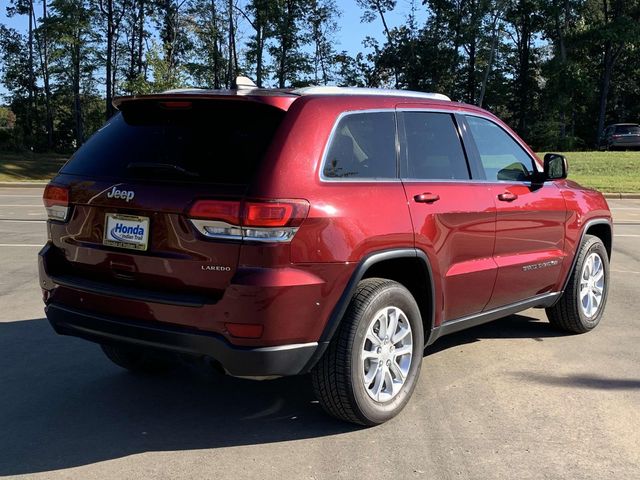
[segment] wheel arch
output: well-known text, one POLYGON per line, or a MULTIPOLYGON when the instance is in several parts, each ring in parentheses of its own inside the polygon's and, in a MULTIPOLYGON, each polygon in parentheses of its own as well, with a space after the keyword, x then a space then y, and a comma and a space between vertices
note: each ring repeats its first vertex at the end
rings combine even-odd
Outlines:
POLYGON ((304 373, 310 371, 323 354, 338 328, 359 282, 364 279, 378 277, 395 281, 406 287, 414 297, 420 310, 424 329, 425 345, 428 340, 435 321, 435 288, 432 269, 426 254, 420 250, 413 248, 380 251, 370 254, 360 261, 332 312, 318 343, 318 347, 315 353, 303 370, 304 373))
POLYGON ((576 244, 576 248, 573 257, 571 266, 567 273, 562 285, 561 294, 565 291, 575 267, 577 261, 581 246, 587 234, 596 236, 602 241, 604 245, 610 260, 612 252, 612 242, 613 238, 612 225, 610 220, 605 218, 596 218, 586 222, 581 232, 579 241, 576 244))

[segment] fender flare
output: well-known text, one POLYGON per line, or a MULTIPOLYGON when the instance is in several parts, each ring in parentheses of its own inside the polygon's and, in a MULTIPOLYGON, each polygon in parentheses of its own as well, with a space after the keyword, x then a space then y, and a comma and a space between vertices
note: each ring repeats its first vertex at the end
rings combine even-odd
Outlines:
MULTIPOLYGON (((402 248, 371 253, 359 261, 339 300, 336 304, 318 341, 318 346, 314 354, 301 373, 308 373, 323 355, 338 328, 359 283, 370 268, 376 264, 388 260, 404 258, 415 258, 421 260, 424 265, 426 275, 430 285, 431 307, 429 323, 433 329, 435 318, 435 289, 432 268, 427 256, 422 250, 414 248, 402 248)), ((425 346, 431 332, 425 332, 425 346)))
MULTIPOLYGON (((611 233, 611 242, 613 245, 613 232, 612 221, 606 218, 594 218, 586 222, 582 228, 579 241, 576 244, 576 248, 571 265, 567 272, 566 277, 562 283, 562 287, 559 293, 563 294, 566 289, 572 274, 575 268, 580 249, 589 228, 593 226, 593 225, 604 224, 608 226, 611 233)), ((562 295, 557 298, 559 300, 562 295)))

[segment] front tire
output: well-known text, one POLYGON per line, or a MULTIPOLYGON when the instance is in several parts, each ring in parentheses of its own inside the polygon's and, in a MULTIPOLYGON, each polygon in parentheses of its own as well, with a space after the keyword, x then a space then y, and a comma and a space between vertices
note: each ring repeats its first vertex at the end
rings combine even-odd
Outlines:
POLYGON ((397 415, 410 399, 417 382, 421 366, 424 347, 424 337, 422 321, 418 306, 410 292, 402 285, 394 281, 377 278, 370 278, 360 282, 339 327, 326 352, 312 371, 312 383, 317 398, 328 413, 342 420, 366 426, 381 424, 397 415))
POLYGON ((602 317, 607 299, 609 282, 609 265, 608 256, 605 246, 599 238, 591 235, 586 235, 578 253, 577 261, 564 293, 558 302, 553 306, 546 309, 547 316, 551 324, 561 330, 572 333, 584 333, 593 329, 598 325, 602 317))

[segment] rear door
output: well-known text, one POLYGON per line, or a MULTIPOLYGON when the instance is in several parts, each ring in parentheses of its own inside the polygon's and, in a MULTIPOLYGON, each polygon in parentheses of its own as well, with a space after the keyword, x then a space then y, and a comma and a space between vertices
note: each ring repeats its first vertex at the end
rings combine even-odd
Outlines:
POLYGON ((73 214, 66 225, 51 223, 52 238, 61 258, 52 274, 76 283, 86 281, 134 289, 147 297, 157 294, 173 298, 176 303, 200 295, 212 303, 221 296, 236 271, 241 245, 240 240, 220 240, 203 236, 188 218, 189 209, 197 199, 227 200, 231 206, 243 199, 254 174, 285 112, 277 108, 257 103, 230 99, 182 101, 134 101, 123 105, 122 110, 84 144, 64 167, 55 181, 69 186, 73 214))
POLYGON ((472 157, 484 174, 493 201, 497 210, 496 239, 493 257, 499 269, 492 297, 485 309, 489 310, 549 292, 557 282, 565 256, 563 250, 564 244, 566 208, 560 189, 552 182, 538 184, 531 181, 536 168, 535 161, 513 136, 491 119, 466 114, 465 118, 472 140, 469 146, 472 157))
POLYGON ((471 181, 471 173, 455 118, 453 114, 399 107, 398 113, 401 151, 401 176, 405 189, 415 233, 415 246, 429 254, 435 278, 443 278, 443 300, 436 298, 436 305, 442 304, 442 317, 444 321, 451 320, 481 311, 490 298, 496 275, 496 268, 493 257, 496 208, 487 185, 471 181))

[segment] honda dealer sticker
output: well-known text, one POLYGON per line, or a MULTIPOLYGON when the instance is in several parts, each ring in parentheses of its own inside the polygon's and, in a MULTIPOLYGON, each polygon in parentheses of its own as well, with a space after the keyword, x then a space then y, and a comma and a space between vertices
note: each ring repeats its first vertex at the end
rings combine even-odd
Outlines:
POLYGON ((147 249, 149 232, 149 220, 147 217, 113 214, 106 214, 105 228, 103 244, 123 248, 134 249, 143 251, 147 249))

